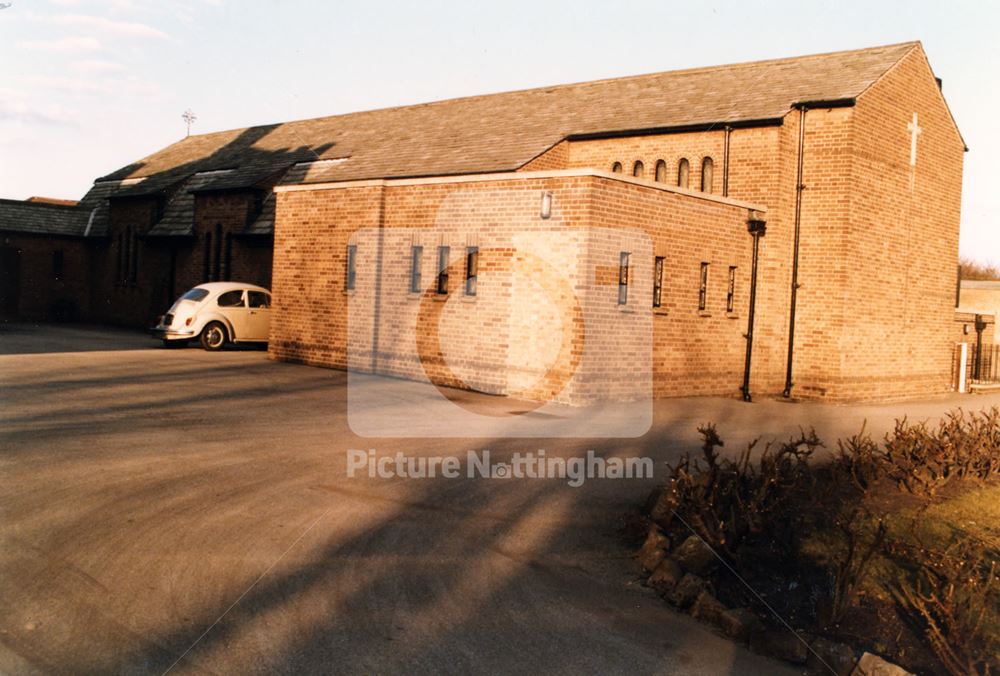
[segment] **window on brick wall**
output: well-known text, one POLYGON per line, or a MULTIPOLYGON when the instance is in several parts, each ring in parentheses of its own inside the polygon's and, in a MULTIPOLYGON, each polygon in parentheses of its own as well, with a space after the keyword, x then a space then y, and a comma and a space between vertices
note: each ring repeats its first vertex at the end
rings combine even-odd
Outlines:
POLYGON ((735 294, 736 266, 729 266, 728 275, 727 297, 726 302, 726 310, 730 313, 734 312, 735 294))
POLYGON ((652 307, 657 308, 662 307, 662 289, 664 262, 665 258, 660 256, 654 257, 654 269, 653 292, 652 307))
POLYGON ((437 274, 436 279, 436 293, 440 295, 444 295, 448 293, 449 270, 448 268, 449 264, 450 250, 450 246, 438 246, 437 274))
POLYGON ((420 293, 422 290, 422 283, 421 272, 423 247, 419 245, 414 245, 411 250, 410 293, 420 293))
POLYGON ((709 267, 709 263, 703 261, 700 266, 700 280, 698 300, 698 310, 703 312, 706 308, 707 294, 709 267))
POLYGON ((677 184, 680 187, 685 188, 689 188, 689 183, 690 163, 686 158, 682 158, 678 163, 677 184))
POLYGON ((477 296, 478 267, 478 261, 479 251, 477 246, 469 246, 466 251, 466 270, 465 295, 470 296, 477 296))
POLYGON ((627 305, 629 277, 629 265, 630 253, 623 250, 620 254, 619 268, 618 289, 618 305, 627 305))
POLYGON ((207 231, 204 235, 204 241, 202 255, 202 280, 206 282, 208 281, 212 281, 210 276, 211 272, 212 240, 212 233, 207 231))
POLYGON ((355 290, 356 274, 356 265, 357 245, 348 245, 346 253, 345 280, 345 290, 355 290))
POLYGON ((224 248, 221 274, 220 279, 227 281, 232 281, 232 234, 227 232, 224 236, 224 248))
POLYGON ((644 165, 642 161, 636 161, 633 166, 633 176, 643 178, 645 173, 644 165))
POLYGON ((129 247, 130 253, 128 283, 136 286, 138 278, 138 261, 139 257, 138 236, 137 232, 135 230, 131 230, 130 235, 131 242, 129 247))
POLYGON ((218 281, 222 279, 221 273, 221 269, 223 245, 223 236, 221 224, 216 224, 213 241, 214 246, 211 275, 211 281, 218 281))
POLYGON ((621 173, 622 171, 622 164, 619 162, 614 162, 611 168, 611 171, 615 173, 621 173))
POLYGON ((714 166, 714 162, 712 158, 707 156, 703 158, 701 173, 701 191, 708 193, 713 193, 714 166))
POLYGON ((64 274, 64 252, 60 249, 52 251, 52 278, 55 280, 61 280, 64 274))
POLYGON ((667 182, 667 175, 666 173, 667 169, 666 164, 664 160, 661 159, 656 162, 655 169, 655 180, 658 182, 667 182))
POLYGON ((125 251, 124 234, 119 231, 117 238, 117 258, 115 276, 115 284, 122 284, 125 276, 125 251))

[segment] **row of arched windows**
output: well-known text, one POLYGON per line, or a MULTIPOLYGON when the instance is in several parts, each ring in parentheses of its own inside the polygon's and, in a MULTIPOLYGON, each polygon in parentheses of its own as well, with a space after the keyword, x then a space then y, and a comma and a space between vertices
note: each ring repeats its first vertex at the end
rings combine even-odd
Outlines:
MULTIPOLYGON (((711 157, 707 156, 702 159, 700 191, 708 193, 712 192, 714 176, 714 162, 711 157)), ((681 158, 678 163, 676 174, 676 185, 683 188, 690 188, 690 161, 686 158, 681 158)), ((667 183, 667 166, 665 161, 661 159, 655 163, 654 178, 656 182, 667 183)), ((638 159, 632 166, 632 175, 641 178, 645 177, 645 164, 638 159)), ((612 166, 612 172, 619 173, 623 172, 623 163, 615 161, 612 166)))

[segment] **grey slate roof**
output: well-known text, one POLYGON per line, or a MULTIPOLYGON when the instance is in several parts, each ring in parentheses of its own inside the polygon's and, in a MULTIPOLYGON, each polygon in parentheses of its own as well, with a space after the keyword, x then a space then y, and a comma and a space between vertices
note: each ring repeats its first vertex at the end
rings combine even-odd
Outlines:
MULTIPOLYGON (((855 99, 920 43, 912 42, 859 50, 651 74, 479 96, 196 135, 184 139, 99 179, 78 207, 87 212, 92 236, 107 232, 108 197, 159 194, 169 197, 163 217, 151 234, 189 235, 193 224, 193 191, 249 188, 276 182, 295 183, 514 171, 565 138, 592 134, 773 121, 779 120, 798 102, 855 99)), ((274 198, 266 198, 263 212, 245 232, 265 235, 273 230, 274 198)), ((69 217, 63 214, 64 225, 32 226, 68 230, 69 217)), ((18 220, 0 214, 0 224, 18 220)))
MULTIPOLYGON (((856 98, 919 43, 915 42, 861 50, 660 73, 449 100, 191 136, 105 177, 110 178, 186 175, 202 170, 254 166, 277 168, 308 160, 348 158, 345 162, 313 165, 294 181, 337 181, 374 178, 444 175, 515 170, 566 137, 593 133, 781 119, 796 102, 856 98)), ((138 190, 154 187, 150 182, 138 190)))
POLYGON ((40 202, 0 199, 0 231, 17 232, 42 235, 69 236, 78 236, 83 234, 88 218, 88 212, 78 207, 40 202))

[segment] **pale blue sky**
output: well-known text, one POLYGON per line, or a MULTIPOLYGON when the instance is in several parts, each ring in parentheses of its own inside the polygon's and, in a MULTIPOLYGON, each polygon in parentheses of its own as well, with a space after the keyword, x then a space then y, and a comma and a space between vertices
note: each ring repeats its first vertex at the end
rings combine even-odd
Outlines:
POLYGON ((527 2, 519 0, 486 3, 425 1, 413 4, 215 0, 5 0, 14 3, 0 14, 0 197, 19 198, 37 194, 78 199, 94 179, 180 138, 185 130, 180 114, 190 106, 198 116, 195 133, 458 96, 641 73, 922 40, 967 142, 961 248, 964 254, 1000 264, 1000 204, 997 200, 1000 92, 998 87, 1000 4, 965 2, 787 1, 775 2, 527 2))

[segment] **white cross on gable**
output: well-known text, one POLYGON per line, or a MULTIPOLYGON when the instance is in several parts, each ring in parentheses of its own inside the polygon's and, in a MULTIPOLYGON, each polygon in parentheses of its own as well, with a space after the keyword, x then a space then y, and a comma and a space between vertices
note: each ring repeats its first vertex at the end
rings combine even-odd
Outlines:
POLYGON ((907 128, 911 133, 911 139, 910 162, 911 166, 915 166, 916 162, 917 148, 917 143, 918 135, 923 131, 918 122, 918 115, 914 111, 912 121, 908 124, 907 128))

